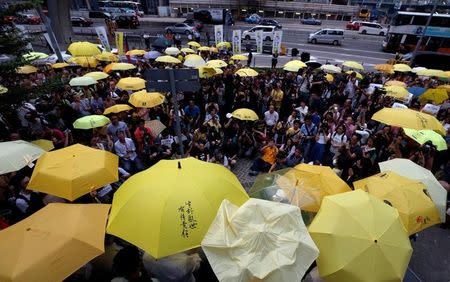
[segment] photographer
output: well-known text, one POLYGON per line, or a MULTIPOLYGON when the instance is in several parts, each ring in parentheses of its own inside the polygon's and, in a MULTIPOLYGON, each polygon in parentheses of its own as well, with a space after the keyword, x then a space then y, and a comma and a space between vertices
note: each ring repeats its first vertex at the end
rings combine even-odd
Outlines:
POLYGON ((315 137, 315 143, 312 150, 312 156, 311 160, 315 163, 317 162, 323 164, 324 154, 326 150, 326 146, 330 139, 331 134, 329 133, 329 129, 327 124, 325 123, 321 123, 318 131, 315 137))

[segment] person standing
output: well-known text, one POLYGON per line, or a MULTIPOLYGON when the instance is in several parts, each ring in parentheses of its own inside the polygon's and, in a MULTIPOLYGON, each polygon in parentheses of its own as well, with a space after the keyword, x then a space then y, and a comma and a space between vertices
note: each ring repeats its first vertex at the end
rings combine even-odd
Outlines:
POLYGON ((276 52, 272 54, 271 64, 271 68, 274 69, 276 68, 278 60, 278 53, 276 52))
POLYGON ((251 50, 249 50, 247 62, 247 67, 250 67, 253 56, 253 54, 251 50))

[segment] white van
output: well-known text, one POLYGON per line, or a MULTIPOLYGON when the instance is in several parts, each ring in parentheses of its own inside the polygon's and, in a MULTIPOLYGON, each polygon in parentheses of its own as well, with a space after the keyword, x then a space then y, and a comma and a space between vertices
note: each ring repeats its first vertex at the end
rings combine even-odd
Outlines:
POLYGON ((309 34, 308 41, 308 43, 316 44, 317 43, 325 43, 332 44, 336 46, 341 44, 344 38, 344 30, 342 29, 334 29, 324 28, 326 29, 321 29, 313 33, 309 34))
POLYGON ((376 23, 365 22, 361 22, 360 24, 359 31, 360 34, 369 34, 374 35, 385 36, 387 33, 387 28, 383 28, 380 24, 376 23))
POLYGON ((248 30, 243 32, 242 34, 242 38, 248 40, 252 39, 256 39, 256 31, 261 30, 263 31, 263 40, 273 41, 274 31, 278 28, 274 26, 256 26, 248 30))

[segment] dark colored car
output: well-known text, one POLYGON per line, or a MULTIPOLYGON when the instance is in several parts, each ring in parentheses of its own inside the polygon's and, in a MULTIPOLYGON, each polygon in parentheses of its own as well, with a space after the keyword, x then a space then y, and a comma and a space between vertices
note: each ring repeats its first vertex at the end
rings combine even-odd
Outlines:
POLYGON ((93 21, 90 19, 82 17, 78 17, 73 16, 70 20, 71 20, 72 26, 84 27, 88 27, 93 25, 93 21))
POLYGON ((280 29, 282 28, 282 26, 278 21, 271 19, 262 19, 259 23, 259 25, 270 26, 274 26, 280 29))
POLYGON ((208 24, 213 23, 213 21, 211 13, 207 10, 202 10, 194 12, 194 19, 195 19, 204 23, 208 24))
POLYGON ((105 19, 106 18, 110 18, 112 17, 110 13, 101 11, 90 11, 89 14, 89 18, 101 18, 105 19))
POLYGON ((137 16, 131 15, 119 15, 114 17, 118 28, 124 28, 133 29, 137 28, 140 24, 137 16))
POLYGON ((16 15, 15 20, 16 23, 20 24, 37 25, 42 23, 41 18, 38 16, 30 14, 22 14, 20 13, 16 15))
POLYGON ((301 22, 302 24, 309 25, 321 25, 322 23, 321 21, 314 18, 308 18, 306 19, 302 19, 301 22))
POLYGON ((188 25, 193 27, 198 31, 200 32, 203 28, 204 26, 202 22, 194 19, 188 19, 183 22, 184 23, 188 24, 188 25))

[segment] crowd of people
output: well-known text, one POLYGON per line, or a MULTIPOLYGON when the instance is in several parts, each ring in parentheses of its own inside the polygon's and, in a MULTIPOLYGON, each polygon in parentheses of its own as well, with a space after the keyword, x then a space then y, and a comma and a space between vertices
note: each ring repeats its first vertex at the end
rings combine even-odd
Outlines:
MULTIPOLYGON (((200 79, 201 89, 195 93, 176 93, 180 106, 174 109, 172 93, 164 93, 166 102, 153 108, 138 108, 108 115, 111 123, 104 127, 91 130, 74 129, 72 125, 75 120, 84 116, 103 113, 106 108, 119 104, 127 104, 131 93, 116 87, 120 78, 131 76, 142 77, 146 69, 168 68, 167 64, 135 57, 135 70, 110 72, 108 78, 100 80, 95 86, 69 87, 70 79, 94 70, 73 66, 54 70, 49 66, 40 66, 38 72, 27 75, 18 75, 15 83, 32 91, 35 87, 55 78, 65 84, 62 88, 24 103, 18 107, 0 113, 0 141, 50 139, 56 149, 78 143, 115 153, 120 159, 120 181, 75 200, 80 203, 104 202, 111 203, 114 192, 128 177, 151 166, 160 160, 190 156, 207 162, 218 163, 232 170, 243 168, 242 163, 253 162, 248 173, 253 176, 304 163, 331 166, 341 178, 349 184, 378 172, 378 163, 392 158, 408 158, 433 172, 446 189, 450 191, 450 159, 448 150, 438 152, 431 142, 421 146, 406 136, 402 129, 382 124, 371 119, 373 114, 384 107, 391 107, 395 100, 372 84, 383 84, 390 80, 402 81, 408 85, 432 88, 445 83, 436 78, 419 77, 413 73, 395 73, 365 72, 363 79, 357 79, 356 73, 335 74, 331 82, 320 69, 302 68, 297 73, 274 69, 261 69, 257 77, 242 77, 235 75, 236 69, 247 65, 245 61, 230 61, 231 52, 222 49, 219 53, 201 52, 205 60, 221 59, 229 63, 222 74, 200 79), (259 121, 242 121, 232 116, 232 111, 246 107, 257 113, 259 121), (167 127, 157 136, 146 123, 152 120, 158 120, 167 127), (181 141, 175 131, 175 111, 181 116, 181 141), (180 154, 180 142, 185 153, 180 154)), ((109 281, 147 281, 152 277, 167 281, 214 281, 214 275, 204 264, 206 259, 194 251, 155 261, 147 255, 141 256, 138 249, 108 235, 106 241, 106 252, 70 278, 74 280, 109 281)), ((50 195, 39 194, 26 189, 32 169, 27 167, 19 171, 0 176, 0 210, 4 211, 2 225, 10 224, 31 214, 48 203, 63 200, 50 195)), ((439 110, 436 115, 447 131, 446 141, 450 143, 450 109, 439 110)), ((423 105, 414 97, 406 106, 420 111, 423 105)), ((94 69, 102 71, 104 64, 94 69)), ((169 67, 182 68, 176 64, 169 67)))

